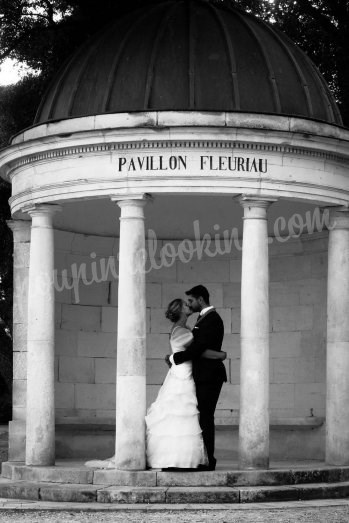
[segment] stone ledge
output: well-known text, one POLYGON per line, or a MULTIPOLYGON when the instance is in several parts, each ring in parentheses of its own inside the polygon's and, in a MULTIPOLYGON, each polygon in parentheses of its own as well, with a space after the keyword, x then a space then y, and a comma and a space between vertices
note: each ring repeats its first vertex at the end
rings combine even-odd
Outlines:
POLYGON ((157 486, 157 472, 153 471, 122 471, 110 469, 111 470, 103 470, 99 469, 94 471, 93 476, 93 484, 100 485, 105 485, 107 484, 117 486, 122 486, 153 487, 157 486))
MULTIPOLYGON (((89 418, 65 417, 63 418, 56 418, 56 424, 57 430, 62 431, 74 430, 83 431, 115 431, 115 419, 111 418, 89 418)), ((322 426, 325 421, 324 417, 311 416, 307 417, 273 418, 270 421, 270 428, 274 429, 295 430, 293 429, 303 430, 315 428, 322 426)), ((217 417, 215 420, 216 430, 228 430, 236 428, 239 426, 239 418, 236 416, 232 416, 223 418, 217 417)))
POLYGON ((121 487, 106 486, 98 488, 87 485, 57 485, 19 481, 15 482, 0 478, 0 497, 5 498, 65 502, 89 503, 93 502, 104 503, 160 503, 164 504, 201 503, 209 504, 220 503, 244 503, 309 500, 314 499, 336 499, 349 497, 349 482, 324 484, 318 483, 293 485, 289 486, 229 487, 177 487, 121 487))
MULTIPOLYGON (((279 418, 271 418, 269 427, 273 429, 296 430, 294 429, 302 430, 311 429, 319 427, 323 425, 325 421, 325 417, 308 416, 310 417, 279 418)), ((239 426, 239 417, 228 417, 226 418, 216 418, 215 423, 217 430, 228 430, 239 426)))
POLYGON ((21 482, 16 482, 6 479, 0 478, 0 497, 5 498, 16 499, 39 500, 39 489, 40 485, 39 483, 21 482))
POLYGON ((230 486, 228 482, 228 472, 224 471, 213 471, 209 472, 157 472, 157 485, 164 487, 181 487, 186 488, 190 487, 190 489, 195 487, 223 487, 230 486))
POLYGON ((189 489, 185 487, 169 487, 166 493, 166 503, 240 503, 240 493, 239 489, 226 487, 192 487, 189 489))
POLYGON ((348 129, 335 125, 293 116, 248 113, 244 112, 240 113, 226 111, 222 112, 223 118, 219 116, 219 123, 216 115, 205 111, 159 111, 145 112, 141 111, 133 114, 125 113, 106 114, 102 115, 78 117, 35 125, 15 135, 12 140, 11 145, 19 144, 34 139, 60 135, 68 133, 67 139, 73 133, 94 130, 99 131, 112 128, 117 129, 128 129, 156 127, 160 123, 162 127, 175 126, 213 126, 234 128, 276 131, 289 131, 326 136, 337 139, 348 140, 348 129))
POLYGON ((202 487, 214 488, 219 487, 254 487, 290 486, 305 485, 313 483, 336 483, 349 482, 349 466, 339 467, 333 467, 324 465, 310 466, 297 466, 290 464, 284 467, 273 468, 266 470, 240 470, 232 468, 228 470, 220 470, 208 472, 192 472, 151 470, 145 471, 124 471, 112 469, 107 470, 99 469, 88 469, 82 464, 74 464, 70 463, 65 466, 61 463, 54 467, 43 467, 27 466, 23 463, 7 462, 2 465, 2 480, 18 482, 73 485, 94 485, 103 486, 149 488, 157 487, 166 488, 179 487, 183 488, 202 487))
POLYGON ((54 485, 50 485, 40 486, 39 491, 39 499, 43 501, 69 502, 88 503, 97 501, 97 488, 90 485, 74 485, 68 484, 64 485, 54 485))
POLYGON ((140 487, 110 487, 108 488, 100 489, 97 494, 97 501, 100 503, 166 503, 166 489, 158 487, 150 487, 146 488, 140 487))
POLYGON ((2 464, 2 477, 14 480, 26 481, 33 482, 37 481, 41 482, 75 484, 92 484, 94 472, 86 467, 82 467, 78 468, 74 467, 65 467, 59 466, 43 467, 27 466, 23 463, 6 462, 2 464))

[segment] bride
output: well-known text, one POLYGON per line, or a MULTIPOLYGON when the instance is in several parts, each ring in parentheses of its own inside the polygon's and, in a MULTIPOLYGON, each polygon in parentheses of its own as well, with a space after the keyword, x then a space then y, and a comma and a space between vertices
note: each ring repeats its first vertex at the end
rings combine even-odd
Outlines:
MULTIPOLYGON (((192 362, 188 361, 179 365, 174 365, 170 368, 156 399, 149 408, 145 418, 146 426, 146 447, 147 467, 155 469, 166 469, 170 468, 191 469, 207 464, 207 457, 200 426, 194 380, 192 376, 192 362)), ((187 319, 191 312, 184 300, 177 298, 168 305, 165 315, 173 323, 170 335, 170 346, 173 353, 185 350, 193 340, 193 336, 190 330, 186 325, 187 319)), ((95 468, 115 468, 114 458, 102 461, 98 460, 89 461, 84 465, 95 468)), ((206 350, 201 356, 210 359, 226 359, 226 353, 222 351, 206 350)))

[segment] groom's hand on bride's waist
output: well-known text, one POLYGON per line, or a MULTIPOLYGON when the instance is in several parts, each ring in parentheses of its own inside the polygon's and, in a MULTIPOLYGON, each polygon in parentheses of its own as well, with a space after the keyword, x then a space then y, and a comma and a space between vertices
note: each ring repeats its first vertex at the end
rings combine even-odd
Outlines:
POLYGON ((170 361, 170 355, 167 354, 165 357, 165 360, 168 366, 171 368, 172 364, 170 361))

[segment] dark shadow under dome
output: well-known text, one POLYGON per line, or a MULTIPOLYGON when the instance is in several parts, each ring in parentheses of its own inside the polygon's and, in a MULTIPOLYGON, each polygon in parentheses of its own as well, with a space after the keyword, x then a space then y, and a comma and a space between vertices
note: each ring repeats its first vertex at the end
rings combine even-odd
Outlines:
POLYGON ((36 116, 35 123, 90 115, 121 112, 176 110, 191 111, 236 111, 304 117, 342 125, 342 121, 334 99, 322 76, 308 57, 284 35, 271 26, 254 17, 234 8, 208 0, 166 0, 120 18, 79 49, 61 70, 46 93, 36 116))

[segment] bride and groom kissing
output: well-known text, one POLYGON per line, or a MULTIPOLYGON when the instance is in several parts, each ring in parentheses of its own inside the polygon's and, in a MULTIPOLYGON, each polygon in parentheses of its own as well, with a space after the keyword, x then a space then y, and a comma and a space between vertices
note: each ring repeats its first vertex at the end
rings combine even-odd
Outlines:
MULTIPOLYGON (((209 291, 202 285, 197 285, 185 293, 187 297, 186 301, 179 298, 172 300, 167 308, 165 315, 172 323, 170 338, 171 355, 167 355, 165 359, 170 368, 156 399, 149 408, 145 418, 146 426, 146 455, 148 468, 168 470, 215 470, 216 460, 214 456, 215 434, 214 415, 222 385, 227 379, 226 372, 223 362, 227 354, 221 350, 224 333, 223 321, 210 302, 209 291), (187 326, 187 318, 194 313, 199 313, 196 324, 191 331, 187 326)), ((99 468, 115 468, 114 458, 103 461, 91 461, 86 463, 87 466, 99 468)))

